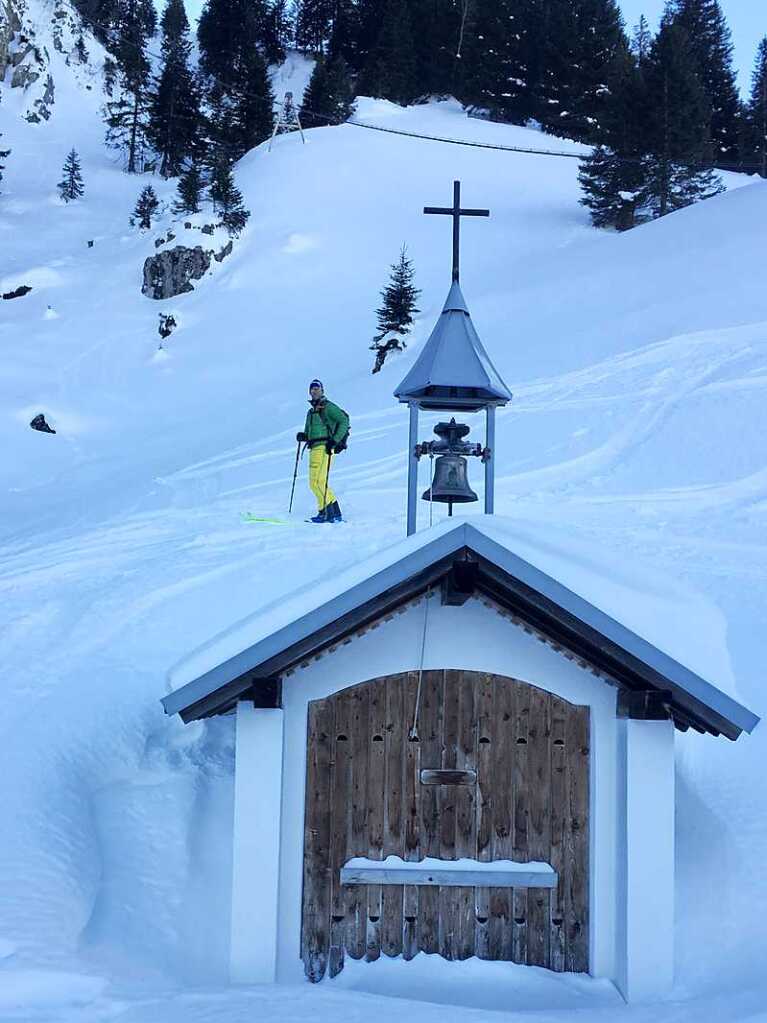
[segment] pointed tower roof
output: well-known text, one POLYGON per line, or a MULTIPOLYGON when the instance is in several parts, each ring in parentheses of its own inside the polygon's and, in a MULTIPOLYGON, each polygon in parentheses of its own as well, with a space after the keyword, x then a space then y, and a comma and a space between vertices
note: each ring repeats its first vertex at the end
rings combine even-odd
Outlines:
POLYGON ((488 356, 477 333, 458 282, 453 281, 440 317, 418 358, 394 393, 400 402, 418 401, 422 408, 446 410, 455 408, 470 411, 491 405, 504 405, 513 397, 488 356))

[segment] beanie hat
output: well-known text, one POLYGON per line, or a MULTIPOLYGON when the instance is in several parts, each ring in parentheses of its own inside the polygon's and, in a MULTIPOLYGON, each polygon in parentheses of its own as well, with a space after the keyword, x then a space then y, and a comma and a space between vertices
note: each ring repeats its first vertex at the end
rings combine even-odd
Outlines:
POLYGON ((309 387, 309 391, 313 387, 319 387, 320 389, 324 390, 323 384, 320 380, 315 378, 310 382, 309 387))

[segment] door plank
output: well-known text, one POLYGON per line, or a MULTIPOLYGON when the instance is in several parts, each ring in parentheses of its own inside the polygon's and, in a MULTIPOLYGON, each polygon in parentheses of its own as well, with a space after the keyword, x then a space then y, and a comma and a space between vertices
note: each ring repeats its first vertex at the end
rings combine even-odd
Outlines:
MULTIPOLYGON (((530 794, 530 783, 528 757, 531 686, 518 684, 515 688, 515 705, 512 756, 513 812, 513 826, 512 859, 524 863, 530 859, 528 852, 528 825, 530 794)), ((523 964, 527 962, 527 890, 514 890, 512 901, 512 961, 523 964)))
POLYGON ((331 769, 331 820, 330 837, 331 849, 330 872, 331 896, 330 951, 329 971, 332 978, 343 969, 349 921, 348 890, 340 881, 340 870, 348 858, 349 838, 349 795, 351 779, 352 750, 351 721, 351 701, 348 692, 343 692, 332 698, 334 717, 332 733, 333 755, 331 769))
MULTIPOLYGON (((476 803, 477 860, 488 861, 493 858, 492 835, 493 831, 493 712, 493 685, 492 674, 480 673, 476 680, 477 748, 477 780, 476 803)), ((482 959, 490 959, 490 887, 483 885, 475 887, 475 954, 482 959)))
MULTIPOLYGON (((407 726, 405 720, 403 673, 386 677, 386 723, 385 732, 386 798, 383 856, 394 855, 402 857, 404 853, 403 792, 404 768, 404 738, 407 726)), ((402 951, 403 909, 403 892, 400 886, 384 888, 382 902, 383 906, 381 940, 383 952, 389 957, 399 956, 402 951)))
POLYGON ((330 893, 329 878, 331 747, 333 720, 333 708, 330 700, 320 700, 309 705, 308 724, 308 745, 311 755, 307 760, 305 827, 305 844, 302 949, 305 973, 311 982, 316 983, 324 977, 328 963, 330 893))
MULTIPOLYGON (((367 800, 368 859, 380 860, 383 854, 384 834, 385 773, 386 687, 385 679, 377 679, 369 684, 369 708, 367 800)), ((381 944, 382 890, 378 884, 368 884, 367 893, 366 960, 373 961, 380 957, 381 944)))
MULTIPOLYGON (((528 744, 528 779, 529 787, 528 842, 527 851, 530 859, 549 862, 551 847, 550 805, 551 797, 550 722, 550 695, 542 690, 531 687, 528 744)), ((549 966, 549 930, 550 900, 548 891, 542 888, 529 888, 527 894, 527 964, 545 967, 549 966)))
MULTIPOLYGON (((367 790, 369 727, 369 689, 366 684, 352 687, 349 694, 351 719, 352 757, 351 772, 351 798, 349 803, 350 823, 348 850, 349 856, 367 855, 368 846, 367 805, 367 790)), ((362 886, 350 888, 346 950, 353 959, 361 959, 365 956, 367 937, 367 890, 362 886)))
MULTIPOLYGON (((440 768, 442 763, 443 673, 439 670, 423 671, 421 705, 419 718, 420 754, 422 768, 440 768)), ((420 796, 420 830, 421 852, 423 856, 440 857, 439 787, 421 787, 420 796)), ((424 889, 419 892, 417 931, 417 942, 419 950, 432 954, 439 952, 439 893, 437 889, 424 889)))
POLYGON ((568 710, 567 703, 552 695, 550 708, 551 722, 550 752, 551 760, 551 825, 550 862, 558 876, 558 884, 550 893, 549 941, 550 955, 549 967, 556 972, 562 972, 565 968, 565 932, 564 921, 565 905, 564 836, 567 802, 566 726, 568 710))
MULTIPOLYGON (((404 792, 405 847, 404 860, 416 862, 421 859, 421 817, 420 752, 421 742, 409 734, 416 712, 416 702, 420 719, 421 701, 418 697, 419 671, 408 672, 405 682, 404 699, 406 733, 405 737, 404 792)), ((418 951, 418 937, 417 930, 419 895, 418 886, 406 885, 403 890, 403 957, 407 960, 414 958, 418 951)))

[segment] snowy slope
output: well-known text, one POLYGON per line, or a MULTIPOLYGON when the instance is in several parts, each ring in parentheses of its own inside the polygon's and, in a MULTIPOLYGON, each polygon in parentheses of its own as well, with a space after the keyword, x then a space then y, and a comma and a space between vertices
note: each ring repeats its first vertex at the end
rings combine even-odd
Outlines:
MULTIPOLYGON (((593 231, 577 201, 577 160, 451 146, 349 126, 314 130, 250 152, 238 165, 238 182, 253 216, 232 254, 189 294, 160 304, 140 295, 142 263, 171 221, 142 237, 127 222, 144 179, 128 177, 103 145, 98 103, 52 50, 57 107, 46 125, 21 121, 23 96, 1 84, 4 141, 13 148, 0 197, 0 290, 28 283, 32 293, 0 305, 0 450, 0 650, 4 696, 0 805, 8 827, 0 846, 0 969, 24 1018, 104 1018, 251 1018, 254 1013, 374 1012, 383 1020, 398 1010, 332 993, 282 1003, 208 994, 161 1010, 159 992, 177 983, 219 984, 226 957, 228 854, 225 841, 231 802, 232 734, 228 720, 188 726, 163 718, 159 704, 169 665, 236 619, 386 546, 404 534, 406 414, 390 397, 440 310, 449 282, 449 224, 420 214, 424 203, 448 203, 452 178, 461 178, 465 203, 491 207, 491 219, 463 225, 462 282, 476 326, 516 399, 499 417, 497 506, 528 552, 568 551, 587 568, 597 546, 603 577, 611 559, 620 567, 620 590, 603 586, 606 605, 628 590, 701 593, 687 604, 686 635, 704 627, 740 699, 763 716, 762 652, 767 596, 767 412, 767 323, 760 225, 767 214, 767 185, 731 177, 729 194, 619 237, 593 231), (348 525, 322 532, 300 522, 311 503, 302 478, 295 526, 243 526, 240 512, 284 515, 307 381, 317 374, 352 416, 353 442, 335 477, 348 525), (368 347, 379 290, 402 243, 407 242, 423 293, 414 342, 373 378, 368 347), (82 153, 87 195, 80 204, 60 205, 54 187, 70 146, 82 153), (158 354, 157 316, 172 311, 181 325, 158 354), (33 432, 26 424, 40 410, 58 430, 56 437, 33 432), (126 1004, 146 990, 146 1009, 126 1004)), ((767 899, 760 861, 767 849, 767 795, 754 783, 767 751, 762 729, 734 744, 689 735, 679 741, 678 906, 679 997, 693 999, 678 1018, 700 1018, 703 998, 716 1019, 757 1012, 767 899), (757 991, 731 1003, 725 993, 739 983, 757 991)), ((357 119, 377 126, 515 146, 569 148, 530 131, 467 119, 453 102, 408 109, 363 99, 357 119)), ((175 185, 151 181, 169 199, 175 185)))

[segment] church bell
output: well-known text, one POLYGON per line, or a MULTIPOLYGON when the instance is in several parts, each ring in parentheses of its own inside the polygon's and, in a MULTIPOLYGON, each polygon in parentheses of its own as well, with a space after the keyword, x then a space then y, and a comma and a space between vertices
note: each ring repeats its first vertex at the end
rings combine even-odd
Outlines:
POLYGON ((446 454, 436 458, 434 477, 431 487, 424 492, 423 499, 448 504, 473 502, 478 500, 478 496, 470 487, 467 476, 467 461, 463 456, 456 454, 446 454))

